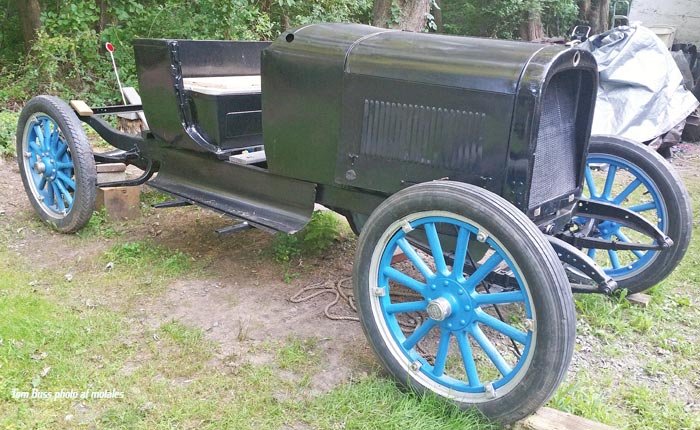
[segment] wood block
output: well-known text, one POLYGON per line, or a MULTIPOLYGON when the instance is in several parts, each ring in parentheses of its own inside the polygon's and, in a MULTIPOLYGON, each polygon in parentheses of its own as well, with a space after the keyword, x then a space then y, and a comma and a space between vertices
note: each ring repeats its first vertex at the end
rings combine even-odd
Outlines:
POLYGON ((96 165, 97 175, 97 180, 98 184, 102 183, 118 181, 122 181, 126 179, 126 165, 122 163, 104 163, 96 165))
POLYGON ((627 296, 626 297, 628 301, 632 304, 647 308, 651 300, 651 296, 643 293, 634 293, 636 294, 631 294, 627 296))
POLYGON ((80 100, 71 100, 70 102, 70 106, 81 116, 87 116, 85 117, 93 116, 93 112, 92 110, 84 101, 80 100))
POLYGON ((136 219, 141 215, 139 198, 140 196, 140 187, 98 187, 96 202, 96 210, 101 210, 103 207, 108 217, 113 220, 136 219))
POLYGON ((603 424, 564 412, 549 408, 543 407, 533 415, 520 422, 515 425, 515 430, 617 430, 607 425, 603 424))

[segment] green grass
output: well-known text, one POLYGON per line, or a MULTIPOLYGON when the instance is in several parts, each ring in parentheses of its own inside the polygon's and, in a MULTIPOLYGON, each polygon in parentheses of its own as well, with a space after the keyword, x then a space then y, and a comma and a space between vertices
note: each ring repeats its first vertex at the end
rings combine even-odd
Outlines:
POLYGON ((171 278, 184 273, 191 268, 191 258, 185 253, 178 250, 173 250, 157 245, 150 241, 133 241, 115 245, 103 255, 103 261, 114 266, 114 270, 118 272, 138 273, 142 275, 146 275, 171 278))
POLYGON ((0 113, 0 157, 8 157, 15 154, 15 142, 14 142, 19 114, 20 113, 6 110, 2 110, 0 113))

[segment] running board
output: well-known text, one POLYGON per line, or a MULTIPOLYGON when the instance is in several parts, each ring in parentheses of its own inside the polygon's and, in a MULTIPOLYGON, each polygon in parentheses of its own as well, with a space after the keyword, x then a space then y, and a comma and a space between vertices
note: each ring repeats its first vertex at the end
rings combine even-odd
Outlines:
POLYGON ((148 185, 184 200, 190 201, 195 204, 248 222, 253 226, 274 232, 294 233, 304 227, 313 213, 316 194, 316 184, 274 175, 262 169, 219 161, 207 154, 171 150, 166 153, 156 177, 148 182, 148 185))

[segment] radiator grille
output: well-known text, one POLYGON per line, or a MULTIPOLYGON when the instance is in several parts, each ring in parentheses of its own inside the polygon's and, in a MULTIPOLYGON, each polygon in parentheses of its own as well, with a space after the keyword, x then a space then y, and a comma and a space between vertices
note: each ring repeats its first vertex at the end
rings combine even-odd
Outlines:
POLYGON ((530 192, 529 209, 534 208, 550 200, 573 192, 577 186, 577 177, 579 170, 579 152, 576 146, 576 111, 579 76, 566 73, 559 73, 553 77, 545 91, 543 105, 535 151, 533 173, 530 192))
POLYGON ((483 113, 416 105, 372 100, 365 100, 360 154, 396 160, 432 165, 458 170, 475 167, 482 157, 483 143, 483 132, 486 115, 483 113))

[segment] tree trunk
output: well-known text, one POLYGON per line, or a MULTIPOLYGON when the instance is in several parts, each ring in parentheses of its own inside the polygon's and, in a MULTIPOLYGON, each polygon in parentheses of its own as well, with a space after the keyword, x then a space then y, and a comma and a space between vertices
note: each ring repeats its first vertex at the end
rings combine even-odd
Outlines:
POLYGON ((539 11, 531 11, 527 13, 525 19, 521 22, 520 27, 520 36, 522 40, 529 41, 538 41, 543 39, 544 34, 543 27, 541 19, 541 15, 539 11))
POLYGON ((609 29, 610 21, 609 10, 610 12, 610 0, 579 0, 579 17, 587 22, 588 25, 591 26, 591 34, 598 34, 606 31, 609 29))
POLYGON ((375 0, 373 5, 372 18, 372 25, 379 27, 385 28, 389 28, 392 24, 391 20, 392 16, 392 0, 375 0))
POLYGON ((95 29, 98 34, 102 32, 106 28, 108 21, 107 5, 105 0, 96 0, 96 5, 99 12, 99 16, 95 29))
POLYGON ((442 10, 442 0, 435 0, 434 5, 435 3, 436 8, 433 8, 432 14, 434 18, 434 21, 436 25, 436 30, 439 34, 444 32, 444 28, 442 10))
POLYGON ((41 26, 41 10, 38 0, 15 0, 15 4, 20 17, 23 38, 26 50, 29 50, 31 47, 37 32, 41 26))
POLYGON ((399 23, 399 29, 418 32, 425 30, 427 20, 427 16, 430 10, 430 0, 397 0, 400 8, 399 23))

